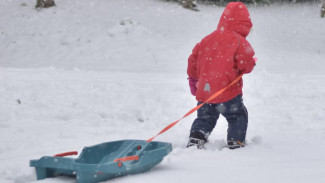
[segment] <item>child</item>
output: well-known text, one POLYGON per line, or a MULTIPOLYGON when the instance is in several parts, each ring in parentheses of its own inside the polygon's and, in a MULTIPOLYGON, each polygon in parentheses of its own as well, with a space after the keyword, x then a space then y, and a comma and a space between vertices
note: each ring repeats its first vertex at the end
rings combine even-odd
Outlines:
MULTIPOLYGON (((191 92, 196 98, 199 105, 215 93, 229 85, 237 77, 241 74, 245 74, 251 72, 255 66, 254 51, 246 39, 250 31, 252 24, 249 13, 246 6, 240 2, 231 2, 226 7, 221 17, 216 31, 207 36, 198 43, 194 48, 188 60, 188 64, 187 73, 189 77, 189 81, 191 92)), ((221 114, 228 120, 228 128, 227 143, 229 148, 232 149, 245 146, 245 142, 248 120, 248 114, 242 100, 242 92, 243 82, 242 79, 207 104, 203 105, 197 112, 197 117, 194 121, 191 128, 189 142, 187 147, 195 145, 199 148, 203 148, 204 143, 206 143, 210 134, 215 126, 220 114, 221 114)))

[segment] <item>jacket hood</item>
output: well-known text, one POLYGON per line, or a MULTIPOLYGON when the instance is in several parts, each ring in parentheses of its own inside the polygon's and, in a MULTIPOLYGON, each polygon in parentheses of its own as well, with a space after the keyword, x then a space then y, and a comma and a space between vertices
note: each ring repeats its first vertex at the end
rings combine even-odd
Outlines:
POLYGON ((243 3, 239 2, 230 2, 226 7, 219 21, 217 31, 221 32, 221 33, 226 30, 237 32, 239 34, 245 37, 249 34, 251 27, 252 29, 252 24, 249 12, 247 8, 243 3))

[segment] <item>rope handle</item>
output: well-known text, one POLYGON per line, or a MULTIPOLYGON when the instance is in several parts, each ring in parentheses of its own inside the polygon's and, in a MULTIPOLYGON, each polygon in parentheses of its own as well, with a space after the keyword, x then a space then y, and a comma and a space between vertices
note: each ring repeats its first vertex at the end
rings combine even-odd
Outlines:
POLYGON ((73 155, 78 155, 78 152, 76 151, 70 151, 72 152, 67 152, 54 155, 54 157, 61 157, 73 155))

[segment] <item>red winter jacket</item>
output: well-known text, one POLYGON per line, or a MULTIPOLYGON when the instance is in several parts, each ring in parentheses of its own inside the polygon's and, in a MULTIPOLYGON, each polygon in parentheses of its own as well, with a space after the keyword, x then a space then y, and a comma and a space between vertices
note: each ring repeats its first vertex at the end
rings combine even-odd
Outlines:
MULTIPOLYGON (((243 73, 248 73, 252 71, 255 65, 255 62, 253 58, 254 54, 254 50, 246 39, 252 26, 252 24, 249 13, 246 6, 240 2, 232 2, 227 5, 221 17, 216 31, 207 36, 198 43, 194 48, 188 60, 188 67, 187 71, 189 78, 198 79, 196 98, 199 101, 203 102, 216 92, 227 86, 238 76, 243 73)), ((243 81, 241 80, 236 84, 235 84, 209 103, 220 103, 225 102, 233 98, 242 93, 243 81)))

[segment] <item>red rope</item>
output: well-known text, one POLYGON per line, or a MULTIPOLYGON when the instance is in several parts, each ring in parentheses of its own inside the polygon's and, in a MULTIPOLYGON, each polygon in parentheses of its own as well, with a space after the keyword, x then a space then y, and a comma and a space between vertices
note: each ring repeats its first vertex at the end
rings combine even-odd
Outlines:
POLYGON ((163 133, 167 131, 175 125, 180 121, 188 116, 200 108, 205 104, 209 102, 221 94, 226 90, 230 88, 233 85, 239 81, 243 75, 242 73, 241 75, 237 77, 234 81, 224 88, 218 91, 207 99, 206 101, 197 106, 193 108, 188 112, 181 118, 175 121, 167 126, 156 135, 147 140, 146 142, 150 142, 155 138, 163 133))
POLYGON ((118 162, 118 161, 122 162, 127 161, 139 160, 139 156, 135 156, 137 155, 133 156, 129 156, 115 159, 114 162, 118 162))

